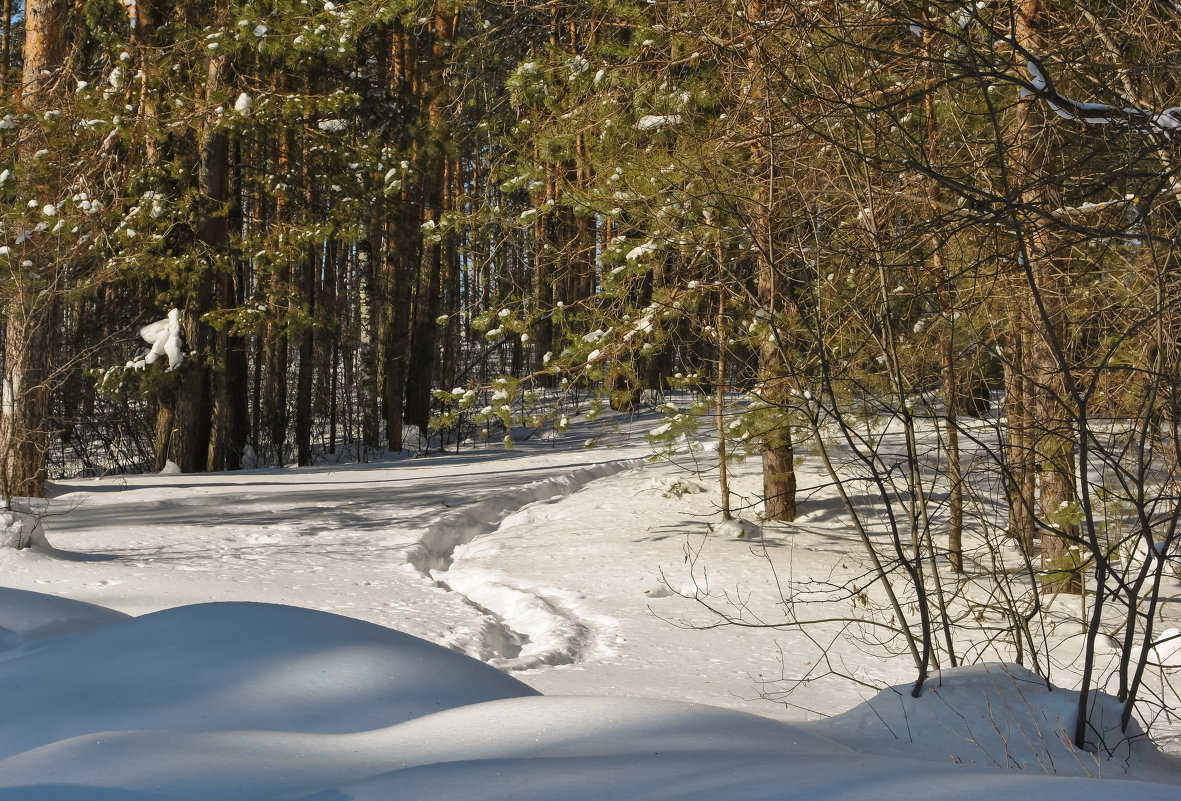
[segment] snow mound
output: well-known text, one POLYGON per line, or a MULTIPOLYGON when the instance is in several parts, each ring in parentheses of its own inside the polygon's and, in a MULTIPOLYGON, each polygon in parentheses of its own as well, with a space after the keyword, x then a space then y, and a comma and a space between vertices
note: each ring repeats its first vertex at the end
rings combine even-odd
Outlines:
MULTIPOLYGON (((649 797, 628 795, 626 788, 654 768, 660 784, 677 786, 676 775, 702 760, 682 786, 700 783, 706 771, 730 768, 736 755, 750 764, 782 762, 788 757, 855 756, 839 746, 778 723, 743 713, 672 702, 597 698, 517 698, 465 706, 394 726, 360 733, 329 735, 284 732, 224 731, 126 731, 71 738, 0 763, 0 785, 34 781, 50 774, 61 784, 118 788, 125 791, 166 793, 168 798, 234 799, 287 797, 299 791, 317 790, 309 798, 584 798, 649 797), (595 773, 610 765, 631 766, 623 782, 595 773), (450 786, 448 792, 431 792, 435 781, 450 786), (488 763, 500 767, 500 776, 483 770, 488 763)), ((736 786, 734 775, 711 780, 719 787, 736 786)), ((789 765, 778 774, 785 779, 789 765)))
POLYGON ((5 714, 0 720, 0 759, 57 740, 104 731, 151 729, 270 729, 331 734, 384 727, 456 705, 536 693, 531 688, 488 666, 394 630, 324 612, 268 604, 218 603, 172 608, 55 641, 51 646, 0 663, 0 697, 5 699, 5 714))
POLYGON ((1151 650, 1151 658, 1154 663, 1168 667, 1181 667, 1181 629, 1169 628, 1160 633, 1157 639, 1157 644, 1151 650))
POLYGON ((654 477, 644 486, 666 497, 680 498, 685 495, 697 494, 709 492, 706 487, 697 482, 679 477, 654 477))
POLYGON ((1095 743, 1093 752, 1077 750, 1072 743, 1077 716, 1078 692, 1053 687, 1023 666, 991 663, 933 672, 918 699, 911 696, 911 684, 890 688, 845 713, 815 724, 818 730, 837 741, 861 743, 861 752, 1012 769, 1063 776, 1089 777, 1119 775, 1161 763, 1162 758, 1134 718, 1126 732, 1120 732, 1121 703, 1105 693, 1091 693, 1089 742, 1095 743))
POLYGON ((0 548, 20 549, 31 548, 46 550, 50 548, 41 525, 40 518, 36 515, 28 512, 8 511, 0 511, 0 548))
POLYGON ((754 539, 762 536, 762 529, 757 523, 739 518, 732 518, 717 525, 714 529, 714 533, 721 536, 738 539, 754 539))
MULTIPOLYGON (((17 648, 30 642, 87 631, 127 619, 128 615, 105 607, 34 592, 0 587, 0 652, 17 648)), ((0 653, 0 659, 8 657, 0 653)))

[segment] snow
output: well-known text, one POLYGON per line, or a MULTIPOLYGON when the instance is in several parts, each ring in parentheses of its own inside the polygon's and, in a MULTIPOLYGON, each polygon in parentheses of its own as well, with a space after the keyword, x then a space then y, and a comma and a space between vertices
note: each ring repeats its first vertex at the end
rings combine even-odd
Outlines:
POLYGON ((677 114, 671 114, 667 115, 646 115, 637 120, 635 125, 636 129, 642 131, 657 130, 667 127, 680 125, 682 121, 681 115, 677 114))
POLYGON ((151 346, 144 356, 128 363, 129 368, 142 369, 147 365, 152 364, 162 356, 168 356, 168 371, 174 370, 182 364, 187 349, 180 320, 180 310, 175 308, 169 311, 168 316, 141 328, 139 332, 140 337, 151 346))
MULTIPOLYGON (((201 475, 112 476, 56 483, 39 519, 46 536, 26 550, 0 549, 0 673, 0 798, 134 801, 314 799, 817 799, 994 799, 1000 794, 1058 800, 1115 796, 1175 800, 1181 769, 1143 737, 1109 736, 1110 756, 1074 752, 1060 733, 1071 730, 1077 694, 1044 684, 1020 667, 992 662, 934 673, 919 699, 910 697, 913 668, 903 660, 874 658, 837 625, 808 632, 743 626, 711 626, 701 600, 739 599, 734 615, 747 623, 771 619, 781 604, 775 571, 831 577, 854 550, 833 492, 805 462, 800 470, 807 497, 796 525, 755 524, 758 466, 734 465, 730 483, 745 520, 718 525, 718 488, 686 462, 653 461, 645 435, 658 421, 651 414, 630 420, 605 414, 595 421, 570 414, 570 431, 519 439, 512 451, 484 448, 420 459, 201 475), (823 675, 834 664, 881 692, 823 675), (785 696, 781 679, 802 687, 785 696)), ((1103 723, 1114 721, 1120 706, 1097 694, 1103 723)))
POLYGON ((1153 648, 1153 662, 1172 667, 1181 667, 1181 629, 1172 627, 1161 632, 1158 645, 1153 648))
POLYGON ((981 664, 933 674, 926 692, 914 699, 907 689, 890 688, 845 714, 815 724, 815 729, 844 742, 868 735, 871 742, 863 750, 884 756, 919 757, 936 761, 949 758, 956 763, 991 765, 1049 774, 1085 777, 1101 775, 1108 767, 1103 762, 1118 764, 1135 761, 1154 765, 1158 759, 1137 724, 1121 734, 1119 728, 1121 706, 1113 697, 1103 694, 1091 699, 1092 725, 1103 729, 1104 741, 1113 745, 1112 753, 1102 756, 1079 752, 1071 746, 1077 714, 1078 693, 1050 687, 1029 670, 1016 665, 981 664), (873 737, 884 729, 906 733, 906 737, 888 738, 873 737))
POLYGON ((723 522, 714 527, 714 533, 720 536, 741 539, 750 539, 759 537, 762 533, 761 527, 752 521, 739 518, 733 518, 723 522))
POLYGON ((31 513, 15 511, 0 511, 0 548, 21 548, 42 546, 47 545, 39 517, 31 513))
POLYGON ((1059 117, 1097 125, 1113 124, 1122 126, 1128 125, 1137 130, 1171 136, 1174 131, 1181 128, 1181 106, 1170 107, 1158 113, 1133 107, 1120 108, 1108 104, 1077 101, 1058 92, 1051 87, 1044 69, 1035 59, 1027 63, 1031 86, 1059 117))
POLYGON ((628 261, 634 261, 642 258, 658 250, 658 244, 652 241, 648 241, 630 250, 624 258, 628 261))

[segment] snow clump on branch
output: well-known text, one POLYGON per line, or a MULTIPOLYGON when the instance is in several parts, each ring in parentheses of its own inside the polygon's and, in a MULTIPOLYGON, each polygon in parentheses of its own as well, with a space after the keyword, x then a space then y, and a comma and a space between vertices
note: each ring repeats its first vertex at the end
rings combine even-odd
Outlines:
POLYGON ((176 307, 169 311, 168 316, 141 328, 138 335, 151 346, 147 352, 127 363, 127 369, 142 369, 155 362, 162 356, 168 356, 168 371, 172 371, 181 365, 188 351, 180 321, 180 311, 176 307))

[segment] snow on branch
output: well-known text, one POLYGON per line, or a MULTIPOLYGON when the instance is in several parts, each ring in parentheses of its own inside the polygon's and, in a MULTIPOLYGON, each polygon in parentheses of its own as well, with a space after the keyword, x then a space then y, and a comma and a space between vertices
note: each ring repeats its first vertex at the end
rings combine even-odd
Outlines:
POLYGON ((639 119, 634 126, 641 131, 657 130, 666 127, 680 125, 682 121, 681 115, 677 114, 672 114, 668 115, 647 115, 639 119))
POLYGON ((147 352, 127 363, 127 369, 142 369, 155 362, 162 356, 168 356, 168 371, 174 370, 181 365, 188 351, 183 331, 180 322, 180 310, 174 307, 168 313, 167 317, 142 327, 139 331, 139 335, 150 347, 147 352))
POLYGON ((1054 89, 1044 68, 1035 60, 1031 59, 1027 66, 1030 76, 1030 84, 1035 91, 1031 93, 1028 89, 1022 88, 1023 97, 1033 93, 1042 98, 1060 118, 1098 125, 1112 124, 1128 126, 1132 130, 1148 133, 1158 133, 1170 137, 1181 128, 1181 106, 1171 107, 1159 113, 1132 107, 1119 108, 1108 104, 1081 102, 1063 95, 1054 89))

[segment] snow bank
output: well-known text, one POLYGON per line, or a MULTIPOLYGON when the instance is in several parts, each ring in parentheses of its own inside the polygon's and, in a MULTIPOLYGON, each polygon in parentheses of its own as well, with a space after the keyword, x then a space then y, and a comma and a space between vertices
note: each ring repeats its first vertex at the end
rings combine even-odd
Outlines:
POLYGON ((39 640, 87 631, 127 619, 128 615, 105 607, 34 592, 0 587, 0 659, 9 658, 2 652, 39 640))
POLYGON ((444 708, 498 698, 535 694, 529 687, 488 666, 394 630, 324 612, 268 604, 222 603, 180 607, 153 613, 59 640, 28 655, 0 662, 0 694, 6 712, 0 719, 0 759, 59 740, 104 731, 155 729, 267 729, 319 733, 340 733, 388 726, 444 708))
POLYGON ((1163 760, 1134 719, 1126 732, 1120 732, 1121 703, 1105 693, 1091 693, 1090 740, 1104 745, 1094 753, 1076 750, 1072 744, 1077 716, 1078 692, 1051 687, 1031 671, 1013 664, 983 664, 932 673, 919 698, 912 698, 909 686, 892 687, 845 713, 815 724, 818 730, 838 741, 858 743, 862 753, 999 767, 1046 774, 1087 777, 1119 775, 1163 760))
POLYGON ((762 528, 755 522, 739 518, 732 518, 716 525, 713 532, 717 535, 737 539, 755 539, 762 536, 762 528))
POLYGON ((14 549, 33 548, 45 550, 50 547, 47 541, 38 516, 27 512, 7 511, 0 511, 0 548, 10 548, 14 549))

